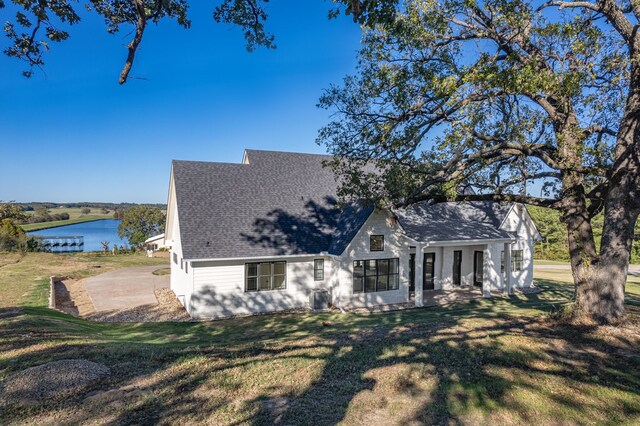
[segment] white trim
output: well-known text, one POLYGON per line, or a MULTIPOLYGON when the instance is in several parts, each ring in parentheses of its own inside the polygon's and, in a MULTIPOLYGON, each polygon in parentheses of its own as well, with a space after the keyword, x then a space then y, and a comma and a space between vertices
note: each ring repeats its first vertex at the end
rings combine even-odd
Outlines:
POLYGON ((149 238, 144 242, 145 244, 158 240, 164 240, 165 238, 165 234, 163 233, 149 238))
POLYGON ((425 243, 425 247, 442 246, 472 245, 484 244, 489 243, 494 243, 515 242, 517 239, 509 238, 499 238, 497 239, 485 239, 463 240, 435 241, 425 243))
POLYGON ((264 260, 279 259, 288 258, 323 257, 340 258, 340 255, 327 254, 309 253, 311 254, 291 255, 275 255, 271 256, 249 257, 241 257, 219 258, 208 258, 192 259, 188 259, 192 264, 195 262, 203 262, 226 261, 236 261, 240 260, 255 261, 264 260))
POLYGON ((509 216, 512 210, 515 208, 516 204, 518 204, 520 203, 512 202, 510 209, 505 216, 498 227, 498 229, 501 229, 505 223, 509 216))
POLYGON ((526 212, 529 221, 532 223, 535 230, 537 234, 536 238, 533 239, 536 241, 543 241, 544 239, 538 228, 531 216, 525 204, 523 204, 524 211, 526 212))

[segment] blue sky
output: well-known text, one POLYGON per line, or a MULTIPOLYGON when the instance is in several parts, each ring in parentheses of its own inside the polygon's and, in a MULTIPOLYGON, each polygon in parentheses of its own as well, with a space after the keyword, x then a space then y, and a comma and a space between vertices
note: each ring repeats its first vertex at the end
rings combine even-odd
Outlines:
POLYGON ((107 34, 101 19, 94 14, 84 14, 82 22, 71 28, 71 39, 56 45, 46 57, 45 73, 36 72, 30 80, 20 75, 24 65, 0 54, 0 200, 72 202, 81 201, 130 202, 166 202, 171 159, 240 162, 244 148, 268 149, 320 153, 324 150, 314 143, 318 129, 329 121, 329 113, 315 107, 323 89, 355 70, 361 30, 346 16, 329 21, 326 14, 332 3, 323 1, 305 1, 304 9, 294 0, 280 0, 269 3, 268 29, 276 35, 277 50, 260 49, 248 54, 240 30, 212 21, 213 2, 191 1, 192 29, 184 30, 170 20, 148 28, 131 75, 145 80, 133 79, 123 86, 116 84, 130 36, 127 30, 113 36, 107 34))

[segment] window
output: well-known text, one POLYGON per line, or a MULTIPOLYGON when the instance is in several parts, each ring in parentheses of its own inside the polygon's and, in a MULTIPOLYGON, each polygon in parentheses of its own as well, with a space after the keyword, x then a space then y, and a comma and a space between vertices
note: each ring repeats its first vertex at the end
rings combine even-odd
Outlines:
POLYGON ((180 268, 183 269, 184 269, 183 265, 184 263, 183 258, 181 258, 180 261, 180 268))
POLYGON ((513 250, 512 253, 512 271, 518 271, 522 270, 523 258, 523 251, 521 250, 513 250))
POLYGON ((279 262, 246 263, 245 267, 245 292, 262 291, 277 290, 286 288, 286 262, 283 261, 279 262))
POLYGON ((384 251, 384 236, 382 235, 371 235, 370 238, 370 251, 384 251))
POLYGON ((176 265, 178 262, 177 254, 175 253, 173 253, 173 260, 176 265))
POLYGON ((188 266, 189 264, 186 260, 184 263, 185 269, 185 273, 189 274, 188 273, 188 266))
POLYGON ((456 285, 461 285, 461 273, 462 255, 462 251, 454 251, 453 254, 453 284, 456 285))
POLYGON ((353 289, 354 293, 371 292, 394 290, 399 289, 399 275, 398 271, 399 263, 399 259, 393 259, 358 260, 353 262, 353 289))
POLYGON ((314 262, 314 280, 317 281, 323 281, 324 279, 324 259, 315 259, 314 262))
MULTIPOLYGON (((518 271, 522 270, 523 258, 523 250, 513 250, 511 253, 511 268, 512 272, 514 271, 518 271)), ((501 253, 501 273, 505 273, 505 255, 503 250, 501 253)))

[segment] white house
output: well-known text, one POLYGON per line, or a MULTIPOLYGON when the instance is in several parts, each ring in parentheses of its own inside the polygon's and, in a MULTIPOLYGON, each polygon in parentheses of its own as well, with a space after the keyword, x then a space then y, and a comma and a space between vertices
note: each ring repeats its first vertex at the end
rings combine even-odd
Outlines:
POLYGON ((155 251, 165 248, 169 248, 171 246, 167 244, 166 243, 165 238, 165 234, 163 233, 158 235, 154 236, 151 237, 146 240, 145 239, 144 245, 149 249, 155 251))
POLYGON ((510 293, 513 288, 524 288, 532 283, 533 244, 540 236, 525 207, 521 205, 484 202, 430 204, 422 202, 405 209, 391 211, 351 204, 339 206, 336 200, 337 185, 332 171, 322 166, 322 162, 330 158, 322 155, 246 150, 241 164, 177 161, 172 162, 165 238, 171 249, 171 288, 193 318, 214 318, 308 307, 313 290, 327 290, 332 305, 347 308, 411 302, 420 307, 429 291, 480 288, 486 297, 497 291, 510 293))

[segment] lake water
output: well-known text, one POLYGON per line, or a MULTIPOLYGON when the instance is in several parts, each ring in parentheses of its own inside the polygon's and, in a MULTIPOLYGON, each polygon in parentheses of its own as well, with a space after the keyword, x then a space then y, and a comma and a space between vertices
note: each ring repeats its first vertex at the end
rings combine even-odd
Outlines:
POLYGON ((109 248, 111 249, 114 244, 128 246, 128 240, 118 238, 118 226, 121 220, 108 219, 63 226, 30 232, 27 233, 30 235, 47 237, 62 236, 80 236, 84 237, 84 251, 103 251, 102 241, 110 241, 109 248))

